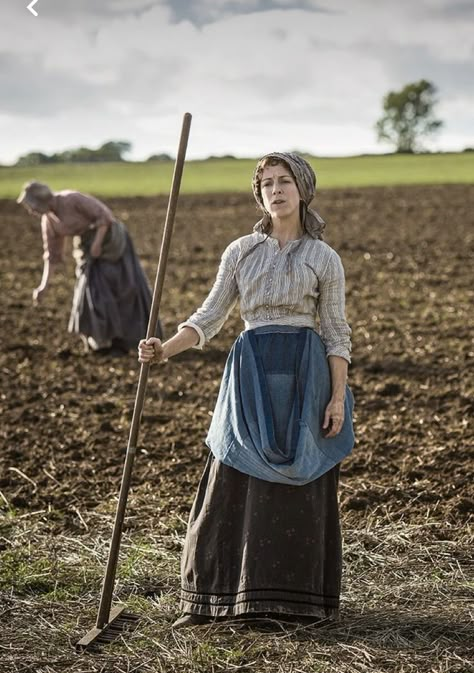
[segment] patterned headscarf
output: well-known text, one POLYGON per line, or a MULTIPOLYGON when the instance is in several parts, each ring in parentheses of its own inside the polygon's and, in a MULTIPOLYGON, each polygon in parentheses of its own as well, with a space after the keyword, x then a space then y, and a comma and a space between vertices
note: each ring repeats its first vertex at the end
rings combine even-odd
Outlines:
POLYGON ((261 180, 262 164, 264 160, 271 159, 286 163, 289 167, 295 180, 301 198, 300 207, 300 218, 303 229, 314 238, 322 239, 322 233, 325 228, 325 221, 314 209, 310 209, 309 205, 313 199, 316 188, 316 176, 311 166, 305 159, 294 153, 273 152, 266 155, 259 160, 253 176, 252 183, 253 192, 258 205, 264 213, 263 217, 254 227, 254 231, 268 234, 271 230, 271 217, 264 207, 260 184, 261 180))

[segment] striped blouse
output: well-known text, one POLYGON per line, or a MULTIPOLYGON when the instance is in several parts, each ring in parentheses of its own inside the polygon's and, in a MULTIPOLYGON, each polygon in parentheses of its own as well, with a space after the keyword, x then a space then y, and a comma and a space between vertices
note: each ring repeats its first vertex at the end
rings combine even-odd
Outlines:
POLYGON ((184 322, 179 325, 178 329, 188 326, 194 328, 199 336, 198 349, 202 349, 205 342, 218 333, 236 303, 240 299, 240 311, 246 330, 271 324, 311 327, 319 333, 325 345, 327 355, 338 355, 350 362, 351 342, 351 330, 345 318, 345 286, 344 271, 339 255, 327 244, 306 234, 300 239, 288 242, 281 250, 278 240, 260 233, 254 233, 233 241, 224 251, 213 287, 201 307, 184 322))

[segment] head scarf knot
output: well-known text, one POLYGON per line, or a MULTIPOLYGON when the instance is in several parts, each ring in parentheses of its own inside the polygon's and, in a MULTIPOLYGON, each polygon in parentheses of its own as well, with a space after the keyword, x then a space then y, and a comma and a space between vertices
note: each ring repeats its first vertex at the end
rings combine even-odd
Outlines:
POLYGON ((294 153, 273 152, 266 155, 259 160, 253 176, 252 183, 253 193, 258 205, 264 212, 264 216, 254 227, 254 231, 268 234, 271 230, 271 217, 264 207, 260 184, 261 180, 262 164, 265 160, 276 160, 287 164, 293 174, 300 196, 300 218, 303 229, 313 238, 322 239, 322 233, 325 228, 325 222, 318 212, 308 207, 314 196, 316 188, 316 176, 311 166, 305 159, 294 153))

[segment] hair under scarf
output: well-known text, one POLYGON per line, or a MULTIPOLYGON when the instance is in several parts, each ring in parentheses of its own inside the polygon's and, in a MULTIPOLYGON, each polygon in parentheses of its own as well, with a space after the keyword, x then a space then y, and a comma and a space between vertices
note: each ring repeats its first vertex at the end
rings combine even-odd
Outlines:
POLYGON ((318 212, 309 208, 316 190, 316 176, 311 166, 305 159, 294 153, 273 152, 266 155, 259 160, 255 169, 252 181, 253 192, 258 205, 264 211, 264 216, 254 227, 254 231, 262 233, 270 233, 272 227, 270 214, 265 209, 260 188, 262 167, 264 161, 273 159, 279 162, 285 162, 291 170, 297 186, 301 200, 300 205, 300 218, 303 229, 313 238, 322 239, 322 233, 325 228, 325 222, 318 212))

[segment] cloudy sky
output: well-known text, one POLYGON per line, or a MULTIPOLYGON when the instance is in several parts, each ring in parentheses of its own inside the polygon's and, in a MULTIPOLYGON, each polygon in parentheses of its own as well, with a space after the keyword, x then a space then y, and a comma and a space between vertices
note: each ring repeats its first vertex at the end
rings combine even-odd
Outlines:
POLYGON ((388 151, 390 146, 377 144, 373 125, 381 114, 383 94, 424 77, 434 82, 439 90, 438 115, 446 124, 430 149, 457 150, 474 144, 474 0, 37 0, 38 18, 25 9, 30 0, 2 0, 0 27, 0 163, 13 163, 20 154, 35 150, 51 152, 81 145, 95 147, 112 138, 132 141, 132 159, 142 159, 159 152, 175 153, 183 112, 194 114, 188 156, 195 159, 216 153, 253 157, 272 150, 298 149, 325 156, 388 151))

